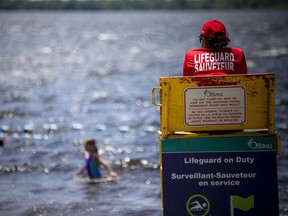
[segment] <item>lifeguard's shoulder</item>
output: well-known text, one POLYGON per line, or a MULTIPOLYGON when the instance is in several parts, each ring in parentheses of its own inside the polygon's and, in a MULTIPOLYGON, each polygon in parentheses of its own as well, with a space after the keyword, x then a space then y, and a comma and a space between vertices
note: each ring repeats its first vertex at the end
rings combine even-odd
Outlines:
POLYGON ((207 48, 199 48, 188 50, 185 55, 187 60, 188 57, 188 59, 193 58, 193 56, 201 54, 201 55, 203 54, 220 53, 233 53, 236 58, 237 55, 237 58, 242 58, 244 55, 244 53, 242 49, 237 47, 226 47, 221 49, 207 48))
POLYGON ((187 59, 188 56, 188 58, 198 54, 204 53, 208 53, 211 52, 211 49, 205 48, 198 48, 194 49, 191 49, 187 51, 185 55, 187 59))
POLYGON ((241 48, 237 47, 226 47, 221 49, 209 48, 197 48, 188 50, 186 53, 204 52, 221 52, 230 51, 243 52, 243 50, 241 48))
POLYGON ((211 49, 207 48, 194 48, 196 49, 191 49, 186 52, 186 53, 199 52, 206 52, 213 51, 211 49))

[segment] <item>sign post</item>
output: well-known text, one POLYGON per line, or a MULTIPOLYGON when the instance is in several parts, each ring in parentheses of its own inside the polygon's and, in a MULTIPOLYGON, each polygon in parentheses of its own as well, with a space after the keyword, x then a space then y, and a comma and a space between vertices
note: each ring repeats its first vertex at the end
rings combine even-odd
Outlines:
POLYGON ((278 133, 274 132, 274 111, 275 87, 273 74, 257 74, 252 75, 201 77, 160 77, 160 87, 155 88, 152 93, 153 104, 160 107, 160 119, 161 127, 159 133, 159 146, 162 212, 162 216, 248 216, 279 215, 277 168, 277 156, 280 152, 280 138, 278 133), (155 103, 155 90, 160 91, 160 104, 155 103))
POLYGON ((161 143, 162 153, 162 178, 164 214, 166 216, 184 215, 199 216, 205 215, 210 216, 219 214, 228 216, 263 215, 278 215, 278 197, 276 156, 277 136, 273 135, 269 136, 257 135, 241 136, 209 137, 192 137, 163 139, 161 143))

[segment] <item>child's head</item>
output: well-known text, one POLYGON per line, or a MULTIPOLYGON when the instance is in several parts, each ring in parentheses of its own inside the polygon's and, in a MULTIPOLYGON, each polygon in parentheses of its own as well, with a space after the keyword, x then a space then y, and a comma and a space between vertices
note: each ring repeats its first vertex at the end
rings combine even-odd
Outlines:
POLYGON ((86 152, 87 151, 91 153, 91 152, 98 153, 98 149, 96 145, 96 140, 93 138, 86 138, 83 142, 86 152))

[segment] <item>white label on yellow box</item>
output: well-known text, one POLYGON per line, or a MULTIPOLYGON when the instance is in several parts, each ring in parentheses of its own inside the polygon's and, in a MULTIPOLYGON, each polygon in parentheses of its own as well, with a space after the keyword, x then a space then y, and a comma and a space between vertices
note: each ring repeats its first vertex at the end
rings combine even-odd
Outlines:
POLYGON ((215 126, 220 125, 225 125, 244 124, 246 121, 247 108, 246 103, 246 90, 244 86, 227 86, 223 87, 216 86, 214 87, 200 87, 186 88, 184 91, 184 106, 185 124, 188 126, 206 126, 211 125, 215 126))

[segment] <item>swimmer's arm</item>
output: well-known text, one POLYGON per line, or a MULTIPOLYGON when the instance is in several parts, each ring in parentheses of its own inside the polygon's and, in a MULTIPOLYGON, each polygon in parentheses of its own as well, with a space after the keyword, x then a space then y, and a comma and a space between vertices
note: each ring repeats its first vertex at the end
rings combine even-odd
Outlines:
POLYGON ((100 165, 101 164, 106 168, 109 173, 109 175, 115 177, 119 175, 114 171, 112 169, 108 164, 102 157, 98 156, 95 158, 95 159, 99 161, 100 165))
POLYGON ((77 171, 76 175, 78 176, 82 175, 86 168, 84 166, 82 167, 77 171))

